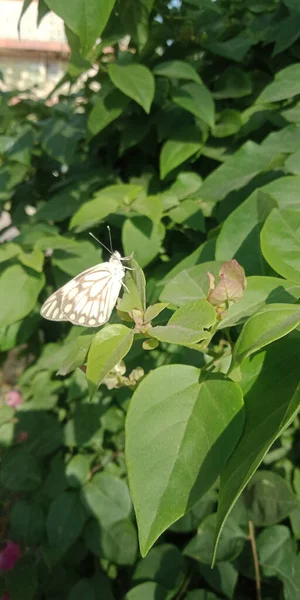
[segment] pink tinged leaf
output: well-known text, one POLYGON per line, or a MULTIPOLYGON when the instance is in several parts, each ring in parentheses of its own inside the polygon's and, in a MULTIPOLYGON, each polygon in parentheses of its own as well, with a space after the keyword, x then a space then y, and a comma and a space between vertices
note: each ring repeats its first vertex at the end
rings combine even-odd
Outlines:
POLYGON ((222 304, 231 302, 235 303, 240 301, 242 297, 247 284, 244 270, 235 259, 233 259, 224 263, 219 272, 220 280, 215 288, 214 283, 214 277, 208 272, 209 282, 209 290, 207 300, 212 304, 218 306, 222 305, 222 304))

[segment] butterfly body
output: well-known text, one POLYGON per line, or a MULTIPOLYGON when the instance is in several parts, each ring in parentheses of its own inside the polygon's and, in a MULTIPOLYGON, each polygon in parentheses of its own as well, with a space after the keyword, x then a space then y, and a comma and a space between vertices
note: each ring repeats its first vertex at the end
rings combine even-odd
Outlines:
POLYGON ((119 252, 113 252, 111 257, 108 262, 101 263, 82 272, 54 293, 46 300, 41 309, 41 315, 45 318, 54 321, 69 321, 74 324, 91 327, 97 327, 107 322, 117 301, 125 274, 125 268, 122 262, 122 258, 119 252))

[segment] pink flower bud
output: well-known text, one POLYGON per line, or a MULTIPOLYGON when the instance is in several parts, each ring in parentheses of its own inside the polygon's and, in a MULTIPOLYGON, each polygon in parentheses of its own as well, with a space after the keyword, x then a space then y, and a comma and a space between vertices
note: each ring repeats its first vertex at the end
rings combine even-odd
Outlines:
POLYGON ((209 289, 207 297, 208 302, 216 306, 223 307, 225 311, 229 307, 230 303, 236 303, 240 301, 243 295, 247 283, 244 270, 235 259, 233 259, 224 263, 219 272, 220 279, 217 285, 215 287, 215 277, 210 273, 208 273, 209 283, 209 289))
POLYGON ((0 600, 11 600, 11 597, 8 592, 5 592, 1 597, 1 599, 0 600))
POLYGON ((21 555, 21 549, 19 545, 11 541, 8 541, 4 549, 0 553, 0 571, 5 572, 10 570, 14 568, 15 564, 21 555))
POLYGON ((17 408, 21 405, 23 401, 22 396, 20 392, 16 390, 10 390, 7 395, 6 404, 16 409, 17 408))

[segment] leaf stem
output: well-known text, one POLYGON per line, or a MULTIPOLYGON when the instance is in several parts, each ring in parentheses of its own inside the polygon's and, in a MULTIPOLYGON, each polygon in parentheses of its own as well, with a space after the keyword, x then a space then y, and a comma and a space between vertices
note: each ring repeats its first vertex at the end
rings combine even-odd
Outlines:
POLYGON ((262 600, 261 587, 261 583, 258 557, 256 544, 255 533, 253 522, 250 520, 248 521, 249 533, 249 537, 251 545, 255 574, 256 588, 256 592, 257 600, 262 600))

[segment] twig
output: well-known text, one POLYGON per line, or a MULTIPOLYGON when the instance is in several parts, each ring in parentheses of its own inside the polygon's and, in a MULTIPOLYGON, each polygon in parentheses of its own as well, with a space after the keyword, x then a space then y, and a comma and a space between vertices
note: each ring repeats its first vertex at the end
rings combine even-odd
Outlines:
POLYGON ((107 459, 98 464, 91 468, 88 474, 87 479, 89 482, 90 480, 94 474, 106 466, 109 462, 114 462, 119 455, 122 454, 122 450, 117 450, 107 459))
POLYGON ((185 594, 187 591, 191 581, 193 574, 193 570, 186 578, 184 581, 182 586, 179 591, 177 597, 176 595, 176 600, 181 600, 181 599, 185 594))
POLYGON ((253 523, 250 519, 248 522, 249 530, 249 537, 251 545, 255 574, 256 588, 256 592, 257 600, 262 600, 261 587, 260 572, 259 567, 259 563, 256 544, 255 536, 255 532, 254 528, 253 523))

